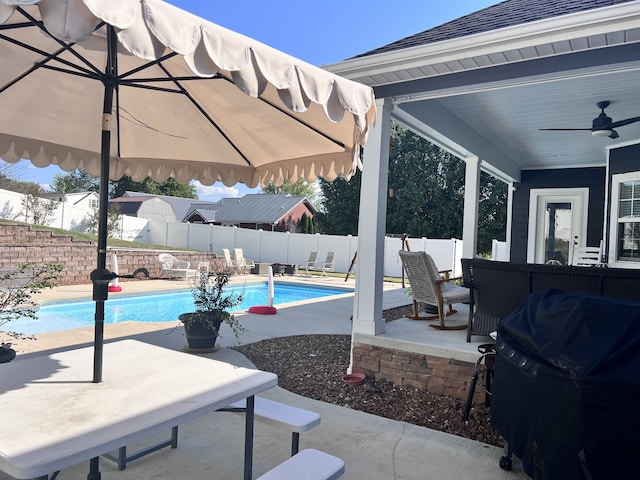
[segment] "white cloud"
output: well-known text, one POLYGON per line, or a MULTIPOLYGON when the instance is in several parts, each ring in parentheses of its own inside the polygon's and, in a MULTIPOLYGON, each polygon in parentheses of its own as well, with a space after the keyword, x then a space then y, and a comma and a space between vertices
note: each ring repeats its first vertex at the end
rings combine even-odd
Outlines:
POLYGON ((242 194, 238 188, 234 187, 227 187, 220 183, 219 182, 209 186, 203 185, 199 181, 194 181, 193 184, 195 185, 198 198, 202 200, 216 201, 222 198, 236 198, 242 196, 242 194))

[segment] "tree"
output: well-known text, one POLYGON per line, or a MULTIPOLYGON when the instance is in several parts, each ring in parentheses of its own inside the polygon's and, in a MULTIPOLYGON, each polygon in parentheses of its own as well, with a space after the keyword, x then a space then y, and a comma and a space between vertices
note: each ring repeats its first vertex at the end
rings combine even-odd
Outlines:
POLYGON ((339 177, 332 182, 328 182, 322 178, 319 179, 320 184, 323 195, 323 202, 320 211, 315 217, 317 220, 318 232, 339 235, 357 235, 358 227, 358 214, 361 178, 361 172, 357 171, 352 178, 348 181, 341 177, 339 177))
MULTIPOLYGON (((190 184, 179 184, 174 178, 170 178, 164 182, 160 183, 155 181, 149 177, 141 182, 136 182, 130 177, 125 175, 118 180, 110 182, 109 190, 109 196, 113 198, 122 196, 127 191, 142 192, 154 195, 164 195, 188 198, 197 198, 195 186, 190 184)), ((82 169, 77 169, 67 174, 55 174, 52 186, 53 191, 61 193, 76 193, 90 191, 98 192, 100 182, 98 178, 92 177, 82 169)))
POLYGON ((54 192, 62 193, 66 194, 71 193, 90 192, 88 191, 99 192, 99 179, 91 176, 83 170, 79 169, 76 169, 71 172, 66 174, 55 174, 51 187, 54 192))
POLYGON ((316 184, 310 184, 302 179, 298 179, 295 183, 291 183, 285 180, 282 185, 278 187, 275 186, 271 183, 261 189, 261 193, 271 194, 286 193, 292 196, 305 196, 315 208, 318 209, 319 198, 317 186, 316 184))
POLYGON ((142 182, 135 182, 130 176, 122 176, 119 180, 112 182, 110 190, 110 197, 115 198, 123 196, 126 191, 142 192, 154 195, 162 195, 196 199, 196 186, 189 184, 181 184, 171 177, 164 182, 160 183, 155 181, 149 177, 145 178, 142 182))
MULTIPOLYGON (((414 237, 443 238, 462 238, 465 167, 464 162, 453 155, 421 138, 398 124, 393 124, 392 129, 392 151, 389 162, 386 232, 392 234, 408 234, 414 237)), ((348 183, 341 177, 333 182, 320 181, 324 199, 320 223, 320 232, 340 235, 357 234, 360 187, 360 175, 358 171, 348 183)), ((482 172, 479 205, 479 252, 490 252, 492 238, 503 239, 506 219, 506 184, 482 172)))
POLYGON ((299 229, 300 233, 307 233, 312 234, 316 233, 316 227, 314 217, 310 217, 305 213, 303 213, 300 220, 299 225, 299 229))
POLYGON ((491 252, 493 239, 504 241, 506 238, 506 227, 508 188, 507 184, 482 171, 480 182, 479 216, 478 233, 478 252, 487 254, 491 252))
MULTIPOLYGON (((120 232, 120 218, 121 212, 120 205, 115 204, 108 206, 107 217, 107 237, 115 238, 120 232)), ((90 217, 88 217, 83 226, 83 230, 87 233, 97 235, 99 228, 99 209, 96 208, 90 217)))
POLYGON ((9 163, 0 159, 0 189, 12 191, 19 193, 25 194, 38 195, 44 191, 41 186, 34 182, 19 180, 24 172, 25 166, 22 162, 16 163, 9 163))
POLYGON ((389 196, 387 204, 387 233, 398 234, 406 233, 414 237, 445 238, 461 237, 464 193, 465 163, 459 159, 397 124, 393 124, 392 153, 389 160, 389 176, 388 180, 389 196))
POLYGON ((0 328, 11 321, 25 317, 33 319, 37 319, 37 309, 38 305, 32 298, 33 294, 37 294, 43 289, 49 289, 55 287, 65 266, 58 264, 51 264, 37 265, 33 263, 24 263, 14 269, 0 273, 0 282, 4 286, 0 291, 0 328))
POLYGON ((58 207, 58 203, 50 200, 40 198, 30 194, 26 194, 22 199, 22 206, 24 207, 25 215, 25 222, 29 222, 29 218, 31 218, 31 223, 39 225, 47 225, 52 215, 58 207))

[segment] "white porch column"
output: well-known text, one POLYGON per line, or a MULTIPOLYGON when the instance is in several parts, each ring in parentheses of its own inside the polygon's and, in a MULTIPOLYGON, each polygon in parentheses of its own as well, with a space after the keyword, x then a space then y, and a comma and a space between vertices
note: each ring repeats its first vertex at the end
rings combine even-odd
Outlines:
POLYGON ((480 179, 480 175, 481 171, 479 158, 474 156, 465 158, 466 167, 465 172, 465 190, 463 220, 463 249, 462 254, 463 258, 474 258, 477 254, 477 234, 480 179))
POLYGON ((377 115, 375 127, 370 131, 364 153, 359 213, 358 235, 356 289, 354 304, 352 328, 353 332, 374 335, 384 332, 385 322, 382 316, 382 302, 384 263, 384 239, 386 227, 386 210, 389 150, 391 130, 391 113, 392 105, 390 99, 376 99, 377 115))
POLYGON ((511 244, 512 221, 513 211, 513 194, 516 190, 515 182, 509 182, 507 187, 508 189, 507 207, 506 218, 506 233, 505 238, 507 246, 508 258, 510 262, 511 244))

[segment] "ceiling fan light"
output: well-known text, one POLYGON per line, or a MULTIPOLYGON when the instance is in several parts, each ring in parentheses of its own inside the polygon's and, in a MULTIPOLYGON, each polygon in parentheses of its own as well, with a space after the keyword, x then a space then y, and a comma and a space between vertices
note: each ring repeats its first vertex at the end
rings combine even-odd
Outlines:
POLYGON ((607 136, 607 137, 611 135, 612 134, 612 130, 608 129, 600 129, 598 130, 593 130, 592 132, 592 136, 600 137, 607 136))

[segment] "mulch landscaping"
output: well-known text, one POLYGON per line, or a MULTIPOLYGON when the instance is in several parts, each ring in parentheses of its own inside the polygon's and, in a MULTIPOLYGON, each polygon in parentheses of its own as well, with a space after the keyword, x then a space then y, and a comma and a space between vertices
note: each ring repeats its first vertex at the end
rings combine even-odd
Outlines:
MULTIPOLYGON (((494 445, 503 446, 503 438, 492 428, 489 409, 482 404, 474 405, 466 422, 462 420, 465 402, 451 397, 433 394, 414 388, 399 386, 387 381, 376 381, 368 377, 363 384, 355 386, 346 385, 341 381, 349 366, 351 337, 347 335, 303 335, 269 339, 251 344, 233 347, 248 358, 257 368, 277 373, 279 386, 302 396, 369 413, 430 428, 494 445)), ((409 307, 402 307, 385 311, 384 315, 387 321, 402 317, 409 307)))

